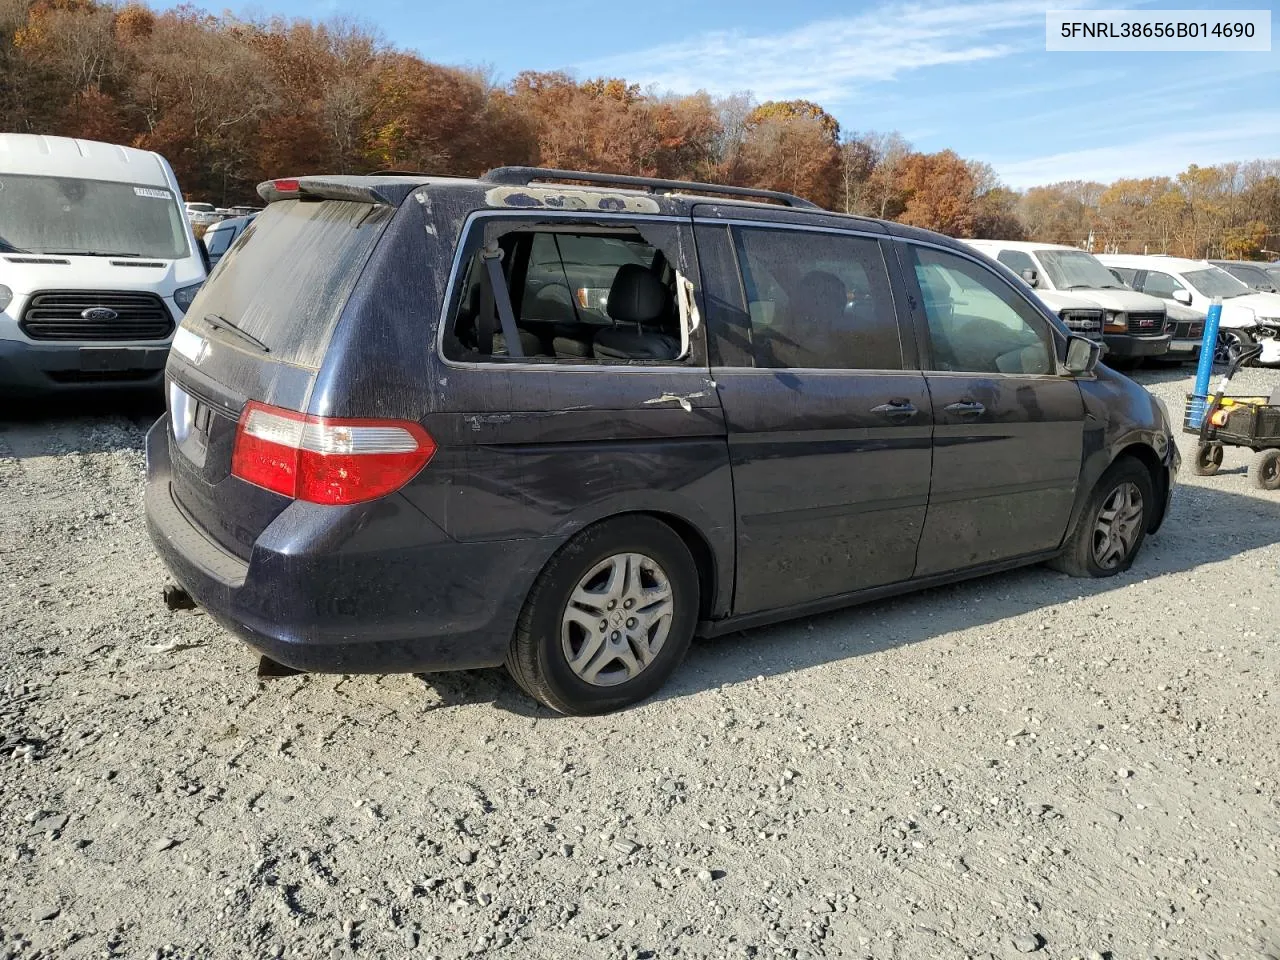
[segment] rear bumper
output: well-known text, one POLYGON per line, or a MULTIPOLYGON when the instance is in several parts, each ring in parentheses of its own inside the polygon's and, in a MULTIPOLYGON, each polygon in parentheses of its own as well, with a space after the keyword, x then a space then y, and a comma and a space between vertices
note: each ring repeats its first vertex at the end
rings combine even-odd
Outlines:
POLYGON ((153 545, 175 579, 218 622, 260 652, 289 667, 312 672, 355 673, 424 672, 497 666, 504 661, 519 612, 534 577, 556 545, 543 539, 471 543, 454 542, 411 505, 397 496, 353 507, 324 507, 294 502, 258 537, 248 562, 229 553, 193 524, 172 494, 167 415, 154 425, 147 437, 146 517, 153 545))
POLYGON ((1172 337, 1168 335, 1153 337, 1140 337, 1127 334, 1104 335, 1104 341, 1108 349, 1108 356, 1124 358, 1156 357, 1166 354, 1170 349, 1172 337))
POLYGON ((79 391, 161 389, 163 384, 163 372, 169 349, 168 343, 144 346, 122 346, 106 343, 89 346, 76 344, 42 343, 0 339, 0 394, 42 394, 79 391))

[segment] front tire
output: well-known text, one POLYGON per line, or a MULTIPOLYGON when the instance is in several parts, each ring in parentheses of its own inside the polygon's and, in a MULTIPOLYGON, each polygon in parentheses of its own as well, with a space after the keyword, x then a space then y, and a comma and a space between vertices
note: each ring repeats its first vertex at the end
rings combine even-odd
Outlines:
POLYGON ((697 621, 700 600, 698 571, 688 547, 670 527, 653 517, 635 515, 604 521, 578 534, 552 558, 537 579, 522 610, 507 658, 507 668, 524 691, 559 713, 578 715, 598 714, 628 706, 649 697, 663 685, 687 652, 697 621))
POLYGON ((1144 540, 1151 512, 1155 507, 1152 480, 1146 467, 1127 455, 1116 461, 1103 475, 1094 489, 1060 555, 1050 562, 1051 566, 1074 577, 1087 578, 1110 577, 1129 569, 1144 540))

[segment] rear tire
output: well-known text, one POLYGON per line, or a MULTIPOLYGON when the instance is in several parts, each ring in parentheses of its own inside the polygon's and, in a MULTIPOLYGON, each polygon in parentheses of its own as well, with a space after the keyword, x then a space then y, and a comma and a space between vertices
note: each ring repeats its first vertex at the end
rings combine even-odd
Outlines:
POLYGON ((1224 452, 1223 443, 1214 441, 1198 443, 1193 470, 1197 476, 1212 476, 1216 474, 1222 465, 1224 452))
POLYGON ((1255 486, 1264 490, 1273 490, 1280 489, 1280 449, 1269 449, 1263 451, 1257 456, 1251 473, 1251 477, 1255 486))
POLYGON ((1087 578, 1110 577, 1129 569, 1145 538, 1147 525, 1155 505, 1151 475, 1143 464, 1131 457, 1125 456, 1116 461, 1103 475, 1092 492, 1060 555, 1050 562, 1050 566, 1074 577, 1087 578))
POLYGON ((522 609, 505 664, 517 683, 534 698, 560 713, 576 715, 600 714, 627 706, 649 697, 662 686, 687 653, 697 621, 700 600, 698 571, 688 547, 670 527, 653 517, 637 515, 608 520, 586 529, 558 551, 539 575, 522 609))

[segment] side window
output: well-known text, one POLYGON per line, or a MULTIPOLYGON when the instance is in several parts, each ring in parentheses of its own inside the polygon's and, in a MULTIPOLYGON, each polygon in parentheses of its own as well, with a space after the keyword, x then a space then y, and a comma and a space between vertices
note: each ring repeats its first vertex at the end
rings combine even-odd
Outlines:
POLYGON ((1049 374, 1055 369, 1046 322, 998 276, 976 262, 933 248, 908 245, 909 256, 922 296, 932 354, 931 370, 1015 374, 1049 374))
POLYGON ((1014 250, 1002 250, 996 259, 1007 266, 1016 274, 1021 277, 1024 270, 1036 270, 1035 264, 1026 252, 1014 250))
POLYGON ((698 222, 694 227, 702 286, 707 341, 710 364, 715 367, 753 367, 750 317, 746 310, 741 274, 729 225, 698 222))
POLYGON ((788 229, 734 228, 734 236, 749 317, 749 359, 756 368, 902 369, 902 354, 899 330, 887 271, 879 242, 874 239, 788 229))
POLYGON ((1143 285, 1143 292, 1156 297, 1167 299, 1172 299, 1175 291, 1185 289, 1174 277, 1166 273, 1155 271, 1149 271, 1143 285))
POLYGON ((463 263, 444 340, 446 358, 467 361, 506 360, 608 363, 654 361, 671 362, 690 357, 692 285, 678 273, 680 240, 677 228, 667 224, 538 222, 532 218, 518 221, 479 220, 464 239, 463 263), (508 341, 509 328, 520 343, 515 350, 508 341), (494 284, 491 260, 498 262, 498 282, 494 284), (510 328, 502 315, 510 304, 510 328))
POLYGON ((211 231, 212 236, 206 234, 206 238, 210 241, 206 244, 209 254, 216 256, 220 256, 230 246, 230 242, 235 235, 234 229, 222 229, 224 230, 211 231))

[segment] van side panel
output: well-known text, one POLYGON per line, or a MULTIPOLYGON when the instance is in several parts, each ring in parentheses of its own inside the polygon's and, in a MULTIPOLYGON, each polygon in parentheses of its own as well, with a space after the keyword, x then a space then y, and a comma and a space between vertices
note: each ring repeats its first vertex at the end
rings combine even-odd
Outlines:
MULTIPOLYGON (((431 412, 422 421, 439 446, 434 460, 402 494, 451 537, 462 542, 541 539, 557 545, 588 524, 619 514, 640 511, 673 515, 697 531, 713 555, 717 587, 707 612, 712 616, 728 614, 734 571, 733 496, 724 421, 716 389, 704 364, 585 366, 547 361, 515 365, 500 363, 452 364, 435 351, 438 310, 423 334, 423 347, 430 346, 431 412), (676 401, 660 399, 669 395, 689 397, 689 412, 676 401)), ((459 204, 454 222, 436 220, 440 236, 458 237, 466 209, 459 204)), ((697 277, 690 237, 681 242, 681 273, 697 277)), ((532 579, 536 569, 511 574, 532 579)), ((694 355, 706 356, 701 343, 694 355)))

